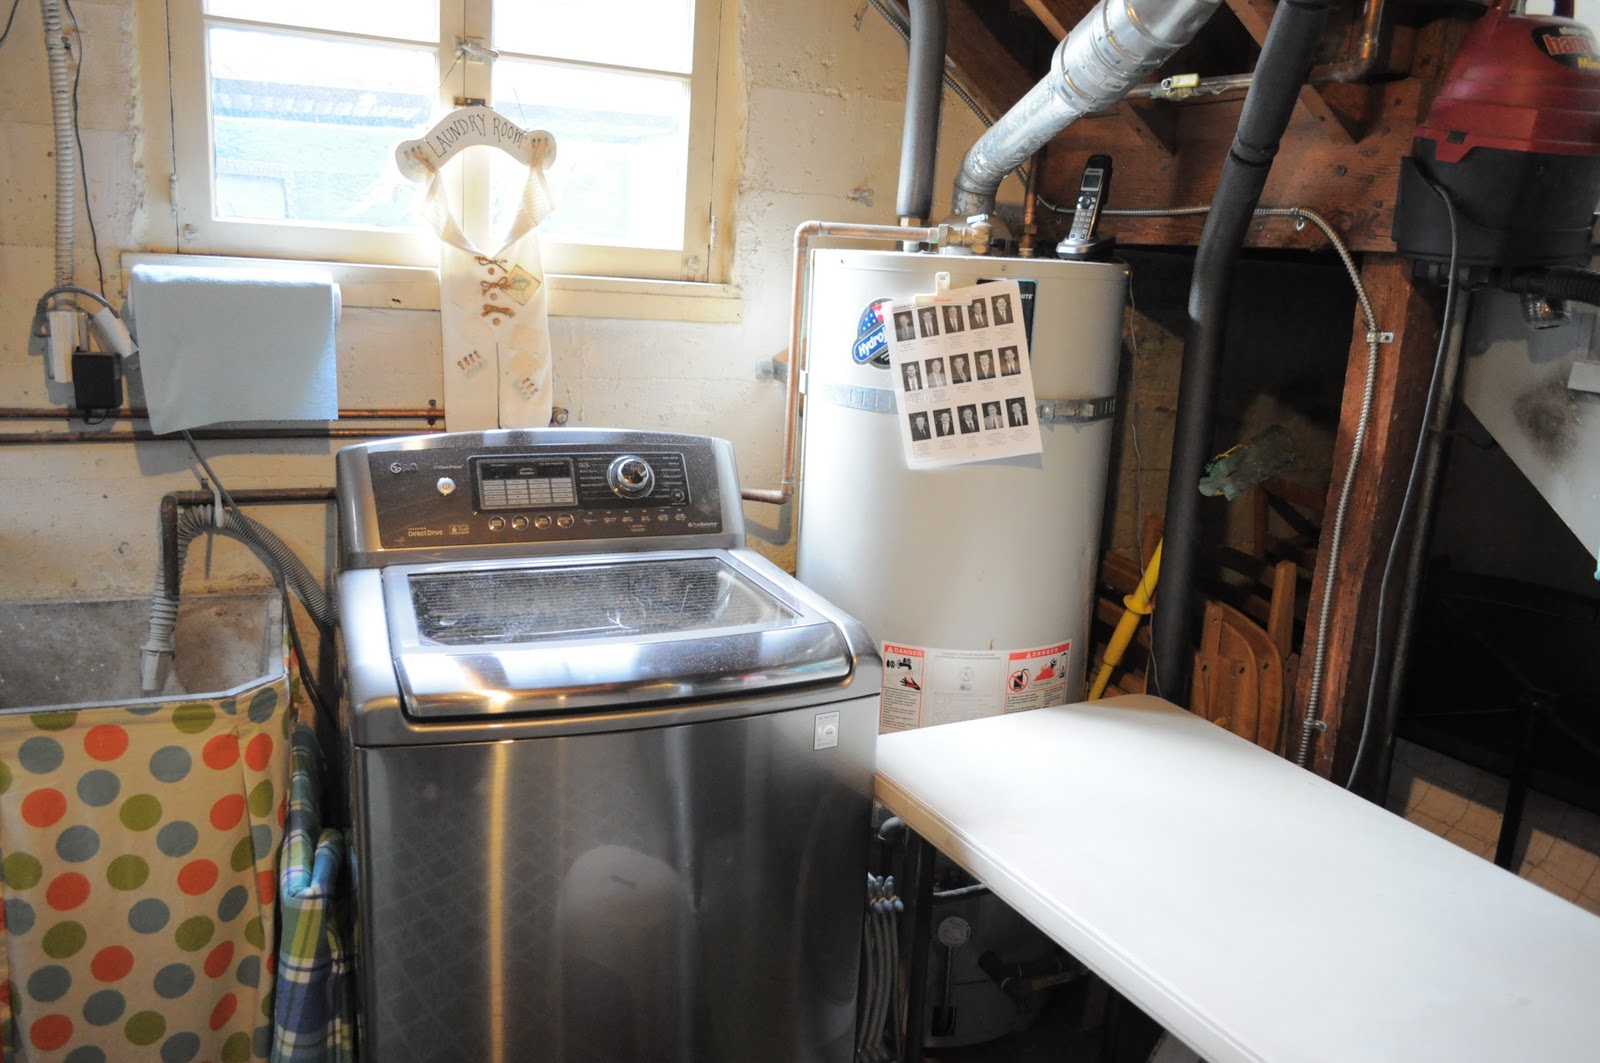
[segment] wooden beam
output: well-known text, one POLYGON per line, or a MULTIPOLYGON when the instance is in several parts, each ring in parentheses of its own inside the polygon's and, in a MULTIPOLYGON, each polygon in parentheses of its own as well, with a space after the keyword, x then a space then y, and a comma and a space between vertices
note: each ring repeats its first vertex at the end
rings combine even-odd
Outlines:
POLYGON ((947 9, 948 25, 947 56, 963 73, 976 90, 978 101, 994 120, 1005 113, 1031 89, 1035 81, 981 20, 968 0, 948 0, 947 9))
MULTIPOLYGON (((1320 704, 1327 731, 1315 738, 1312 766, 1317 773, 1343 783, 1358 743, 1375 649, 1378 588, 1415 448, 1440 327, 1434 292, 1413 289, 1410 262, 1394 255, 1377 255, 1366 259, 1360 271, 1381 329, 1394 331, 1394 342, 1379 346, 1376 386, 1363 449, 1346 511, 1344 534, 1333 587, 1320 704)), ((1352 447, 1364 387, 1367 359, 1366 325, 1357 306, 1330 486, 1312 587, 1289 749, 1298 750, 1313 670, 1311 664, 1327 576, 1332 525, 1352 447)))

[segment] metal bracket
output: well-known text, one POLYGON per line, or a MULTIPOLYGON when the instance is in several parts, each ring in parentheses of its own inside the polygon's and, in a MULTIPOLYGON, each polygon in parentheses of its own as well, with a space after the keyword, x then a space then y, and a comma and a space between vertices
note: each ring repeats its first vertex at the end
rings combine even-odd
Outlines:
POLYGON ((1389 344, 1394 342, 1395 336, 1392 331, 1367 331, 1366 338, 1369 343, 1376 342, 1380 344, 1389 344))
POLYGON ((1046 399, 1038 401, 1037 414, 1039 424, 1088 424, 1107 419, 1115 415, 1118 401, 1114 395, 1093 399, 1046 399))

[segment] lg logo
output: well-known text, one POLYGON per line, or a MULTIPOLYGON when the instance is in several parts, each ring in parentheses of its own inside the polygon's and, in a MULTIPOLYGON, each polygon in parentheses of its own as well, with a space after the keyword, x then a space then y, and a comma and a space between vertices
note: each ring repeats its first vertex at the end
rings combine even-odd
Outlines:
POLYGON ((414 462, 408 463, 397 462, 390 463, 389 470, 392 474, 400 474, 406 472, 416 472, 419 468, 418 464, 414 462))

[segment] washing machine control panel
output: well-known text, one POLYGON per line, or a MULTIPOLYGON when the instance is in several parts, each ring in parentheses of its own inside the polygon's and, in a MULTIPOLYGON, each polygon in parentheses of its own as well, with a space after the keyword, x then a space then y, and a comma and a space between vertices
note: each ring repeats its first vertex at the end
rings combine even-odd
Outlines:
POLYGON ((738 489, 720 482, 726 477, 712 449, 691 439, 669 446, 606 447, 582 444, 489 449, 465 439, 461 445, 432 445, 403 452, 372 450, 366 456, 379 541, 383 550, 425 548, 434 550, 462 546, 555 544, 661 536, 684 537, 721 534, 725 493, 738 489))

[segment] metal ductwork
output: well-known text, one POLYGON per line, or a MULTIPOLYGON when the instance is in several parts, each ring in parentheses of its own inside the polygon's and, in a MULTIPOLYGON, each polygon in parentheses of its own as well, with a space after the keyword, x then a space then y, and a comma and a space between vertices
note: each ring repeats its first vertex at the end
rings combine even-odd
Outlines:
POLYGON ((956 181, 952 201, 952 214, 962 218, 991 212, 1001 180, 1074 120, 1115 104, 1191 39, 1219 7, 1221 0, 1103 0, 1064 38, 1052 57, 1051 71, 979 139, 966 156, 956 181))

